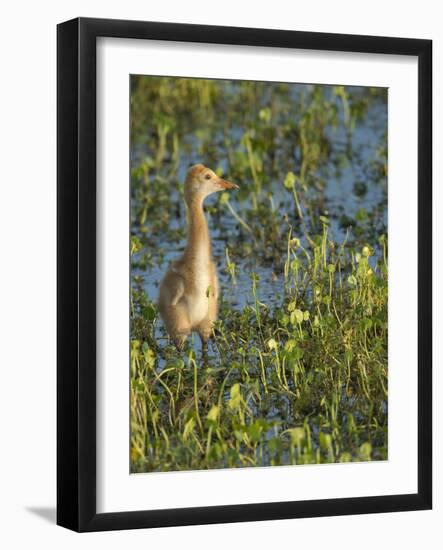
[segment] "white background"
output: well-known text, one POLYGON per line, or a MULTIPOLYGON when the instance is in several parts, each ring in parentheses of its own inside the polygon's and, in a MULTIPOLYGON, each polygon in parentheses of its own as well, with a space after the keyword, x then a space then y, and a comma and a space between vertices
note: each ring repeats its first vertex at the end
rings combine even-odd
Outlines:
MULTIPOLYGON (((420 547, 437 548, 441 543, 442 502, 443 492, 440 473, 434 468, 434 511, 198 527, 78 535, 54 526, 55 486, 55 29, 56 23, 79 15, 88 16, 246 26, 430 38, 434 39, 434 165, 435 261, 434 280, 442 279, 441 223, 443 162, 441 158, 443 147, 443 33, 437 1, 390 3, 378 0, 357 4, 350 0, 333 2, 322 0, 304 4, 274 0, 270 11, 270 3, 227 1, 221 3, 171 0, 160 4, 127 0, 42 2, 15 2, 2 11, 1 55, 2 83, 0 89, 1 169, 0 228, 2 254, 0 296, 1 328, 0 365, 2 376, 0 399, 1 444, 0 463, 0 541, 7 548, 19 548, 29 545, 50 548, 96 548, 100 543, 111 549, 128 545, 149 547, 212 548, 240 547, 267 548, 281 544, 329 548, 420 547)), ((434 332, 441 337, 434 343, 435 397, 442 394, 442 376, 437 370, 441 362, 442 292, 434 289, 434 332)), ((442 407, 435 398, 435 463, 442 463, 442 407)))

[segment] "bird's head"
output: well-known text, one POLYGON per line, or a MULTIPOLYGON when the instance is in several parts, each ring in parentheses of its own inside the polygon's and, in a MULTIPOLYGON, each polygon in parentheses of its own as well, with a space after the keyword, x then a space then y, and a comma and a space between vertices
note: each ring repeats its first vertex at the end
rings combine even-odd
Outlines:
POLYGON ((223 179, 210 169, 201 164, 197 164, 190 167, 187 173, 185 184, 185 201, 189 204, 196 198, 202 200, 209 195, 216 192, 231 189, 238 189, 237 185, 223 179))

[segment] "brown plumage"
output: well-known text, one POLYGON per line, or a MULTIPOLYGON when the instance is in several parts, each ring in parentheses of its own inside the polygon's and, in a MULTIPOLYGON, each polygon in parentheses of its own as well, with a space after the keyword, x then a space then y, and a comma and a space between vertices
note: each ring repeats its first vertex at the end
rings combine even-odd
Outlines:
POLYGON ((213 324, 217 317, 218 291, 218 282, 215 264, 212 260, 211 242, 207 221, 204 214, 203 205, 204 199, 212 193, 224 190, 237 188, 238 186, 219 177, 210 169, 200 163, 191 167, 188 171, 185 183, 185 197, 188 213, 188 240, 186 248, 181 258, 171 264, 160 286, 159 301, 159 309, 167 331, 177 348, 181 350, 188 335, 194 330, 198 333, 205 349, 208 340, 212 332, 213 324))

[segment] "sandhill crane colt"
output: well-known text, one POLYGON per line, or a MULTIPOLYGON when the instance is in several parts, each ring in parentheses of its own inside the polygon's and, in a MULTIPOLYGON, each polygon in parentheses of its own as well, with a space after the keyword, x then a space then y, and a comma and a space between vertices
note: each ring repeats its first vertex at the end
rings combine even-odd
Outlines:
POLYGON ((238 186, 219 177, 213 171, 201 164, 196 164, 188 170, 185 182, 184 194, 188 213, 188 236, 187 245, 183 254, 179 259, 171 264, 160 286, 159 301, 159 310, 167 330, 177 349, 181 351, 185 341, 192 331, 196 331, 202 340, 203 352, 206 353, 208 341, 212 333, 213 325, 217 317, 218 283, 216 267, 212 259, 211 241, 207 221, 204 214, 203 205, 205 198, 215 192, 238 188, 238 186))

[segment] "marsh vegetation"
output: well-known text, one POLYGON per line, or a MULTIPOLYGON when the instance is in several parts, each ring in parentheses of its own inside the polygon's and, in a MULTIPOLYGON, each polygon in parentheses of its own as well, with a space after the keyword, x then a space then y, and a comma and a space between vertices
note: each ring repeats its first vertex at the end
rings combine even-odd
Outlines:
POLYGON ((387 93, 386 89, 134 76, 131 81, 131 323, 130 361, 131 423, 131 472, 141 472, 378 460, 387 459, 388 381, 387 345, 388 337, 387 159, 387 93), (200 342, 195 334, 180 355, 167 337, 156 306, 158 286, 171 260, 183 252, 186 236, 186 213, 183 198, 183 182, 188 165, 202 162, 241 186, 234 194, 220 193, 207 201, 206 208, 221 287, 220 310, 207 361, 202 361, 200 342))

